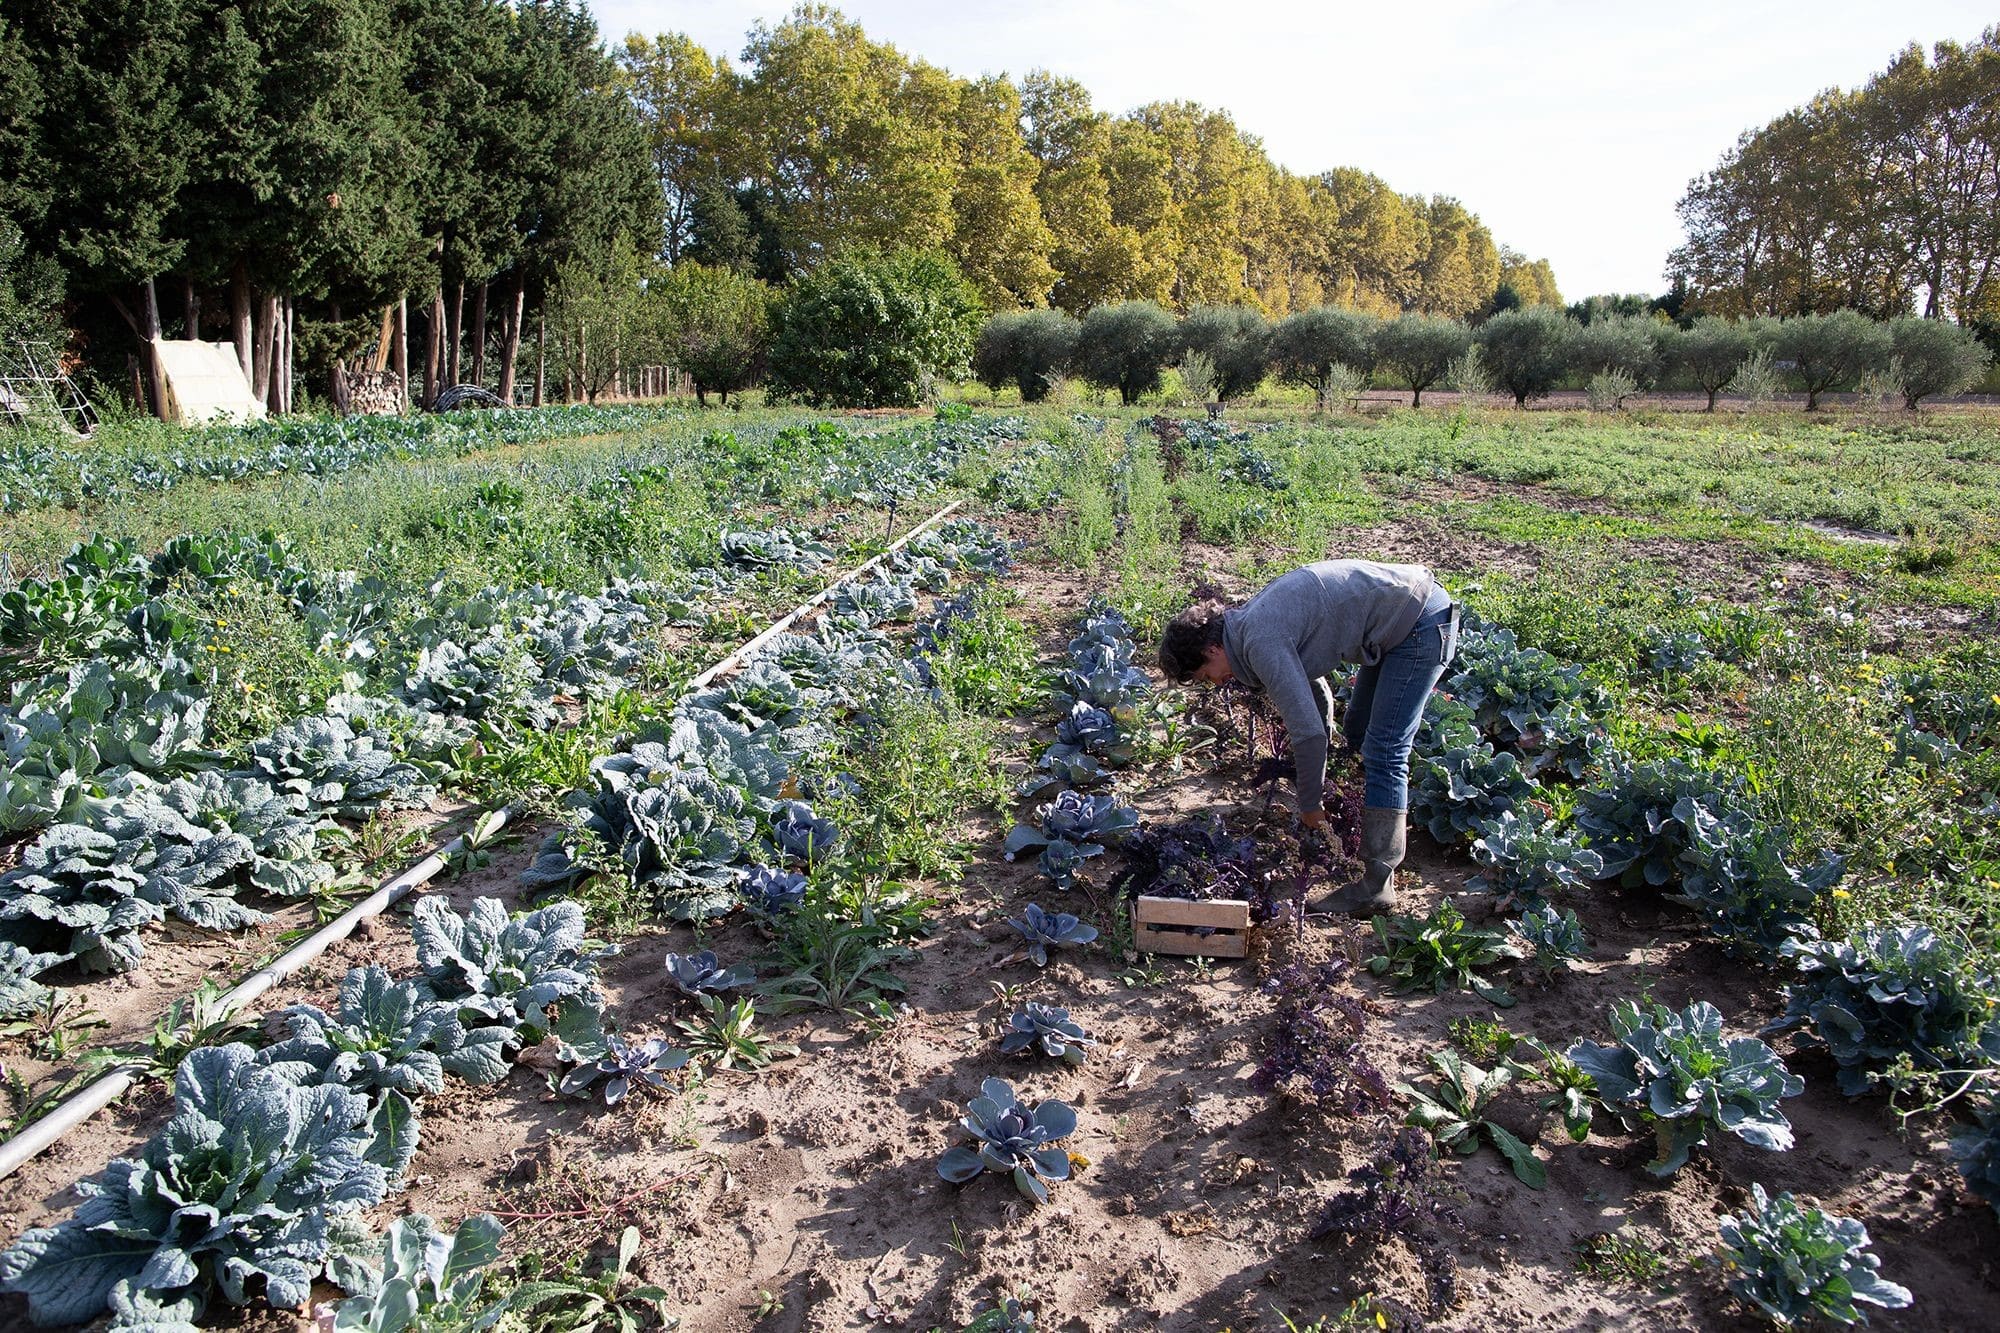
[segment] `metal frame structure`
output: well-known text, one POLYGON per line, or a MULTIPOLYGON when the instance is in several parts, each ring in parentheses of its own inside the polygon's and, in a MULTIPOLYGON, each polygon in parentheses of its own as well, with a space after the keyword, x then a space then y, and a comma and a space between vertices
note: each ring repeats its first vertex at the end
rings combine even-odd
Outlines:
POLYGON ((85 395, 63 370, 59 359, 47 342, 16 341, 14 352, 0 349, 0 416, 23 422, 44 418, 51 420, 73 435, 84 436, 93 432, 98 424, 97 414, 85 395))

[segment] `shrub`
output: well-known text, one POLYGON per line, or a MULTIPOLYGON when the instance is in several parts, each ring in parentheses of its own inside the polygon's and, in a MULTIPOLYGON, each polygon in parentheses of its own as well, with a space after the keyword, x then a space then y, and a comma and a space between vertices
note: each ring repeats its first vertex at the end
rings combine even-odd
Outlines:
POLYGON ((1696 321, 1692 327, 1673 336, 1667 343, 1666 362, 1668 372, 1707 394, 1707 411, 1714 412, 1718 394, 1731 383, 1739 368, 1752 351, 1750 332, 1746 326, 1736 321, 1716 316, 1706 316, 1696 321))
POLYGON ((1913 1301, 1909 1290, 1879 1277, 1879 1258, 1865 1252, 1871 1241, 1861 1222, 1829 1214, 1816 1207, 1802 1207, 1789 1192, 1770 1198, 1760 1184, 1752 1183, 1751 1207, 1741 1215, 1724 1215, 1719 1223, 1729 1290, 1763 1310, 1774 1322, 1786 1326, 1815 1316, 1846 1325, 1867 1321, 1855 1307, 1857 1301, 1892 1310, 1907 1307, 1913 1301))
POLYGON ((1172 316, 1154 301, 1128 301, 1094 308, 1085 315, 1079 328, 1076 349, 1076 367, 1085 379, 1101 387, 1118 391, 1124 406, 1135 405, 1142 395, 1159 389, 1162 371, 1173 353, 1177 330, 1172 316))
POLYGON ((1271 327, 1260 312, 1245 306, 1201 306, 1194 309, 1181 321, 1176 339, 1184 354, 1198 353, 1208 358, 1216 373, 1216 400, 1227 401, 1252 391, 1263 381, 1268 365, 1272 335, 1271 327))
POLYGON ((1045 309, 1000 313, 989 319, 979 336, 972 366, 982 383, 995 390, 1010 382, 1017 387, 1023 402, 1042 402, 1068 371, 1075 357, 1081 325, 1074 317, 1060 310, 1045 309))
POLYGON ((1785 320, 1778 328, 1771 348, 1778 359, 1792 361, 1794 373, 1807 394, 1806 411, 1817 411, 1821 394, 1840 385, 1858 383, 1868 372, 1886 369, 1892 353, 1892 339, 1888 329, 1854 310, 1841 310, 1829 315, 1808 314, 1785 320))
POLYGON ((1412 407, 1420 406, 1422 392, 1444 376, 1454 361, 1463 355, 1472 344, 1472 333, 1462 322, 1439 316, 1406 314, 1376 327, 1371 343, 1373 365, 1399 377, 1412 391, 1412 407))
POLYGON ((1364 312, 1323 305, 1296 313, 1275 326, 1270 337, 1270 361, 1280 380, 1312 389, 1318 408, 1325 410, 1349 377, 1358 377, 1363 384, 1374 361, 1373 339, 1380 321, 1364 312))
POLYGON ((1959 394, 1981 381, 1993 356, 1972 330, 1937 319, 1905 318, 1894 321, 1889 328, 1893 356, 1901 364, 1903 397, 1907 408, 1915 412, 1922 397, 1959 394))
POLYGON ((813 406, 905 407, 918 405, 931 378, 958 379, 967 374, 981 313, 977 294, 948 259, 922 251, 901 251, 887 256, 863 251, 835 258, 798 281, 775 310, 768 386, 775 397, 795 399, 813 406))
POLYGON ((683 262, 653 282, 647 292, 657 312, 662 353, 693 380, 698 403, 705 406, 708 393, 717 392, 726 404, 728 393, 753 386, 763 376, 768 349, 772 293, 762 282, 733 270, 683 262))
POLYGON ((1483 359, 1498 384, 1513 395, 1517 406, 1524 406, 1531 399, 1546 396, 1570 367, 1570 351, 1577 326, 1559 311, 1539 306, 1504 312, 1483 324, 1476 335, 1483 359))

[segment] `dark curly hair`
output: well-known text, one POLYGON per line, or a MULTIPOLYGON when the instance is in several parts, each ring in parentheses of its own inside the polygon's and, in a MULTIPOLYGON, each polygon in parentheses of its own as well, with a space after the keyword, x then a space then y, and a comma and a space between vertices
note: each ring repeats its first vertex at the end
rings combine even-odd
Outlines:
POLYGON ((1223 644, 1225 603, 1214 599, 1202 599, 1172 618, 1164 631, 1159 652, 1159 664, 1164 674, 1175 683, 1186 683, 1204 663, 1209 648, 1223 644))

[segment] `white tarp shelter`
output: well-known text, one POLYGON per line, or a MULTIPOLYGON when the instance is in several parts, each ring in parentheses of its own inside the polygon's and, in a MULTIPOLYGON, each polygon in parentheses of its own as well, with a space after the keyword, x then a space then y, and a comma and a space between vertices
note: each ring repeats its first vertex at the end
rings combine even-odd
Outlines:
POLYGON ((217 421, 246 421, 265 417, 265 405, 256 399, 243 372, 234 343, 184 340, 161 340, 156 343, 160 373, 163 418, 176 424, 197 425, 217 421))

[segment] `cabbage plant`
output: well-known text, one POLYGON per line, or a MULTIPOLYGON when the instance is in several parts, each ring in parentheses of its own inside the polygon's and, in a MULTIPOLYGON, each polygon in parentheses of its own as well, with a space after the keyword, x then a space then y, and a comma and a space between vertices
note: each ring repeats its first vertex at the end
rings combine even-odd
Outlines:
POLYGON ((337 1085, 297 1086, 281 1069, 263 1066, 249 1046, 196 1048, 174 1074, 174 1116, 133 1158, 116 1159, 99 1178, 77 1183, 85 1201, 61 1224, 26 1231, 0 1258, 0 1289, 25 1295, 37 1323, 79 1323, 97 1316, 117 1295, 171 1302, 190 1296, 196 1308, 215 1292, 234 1305, 249 1301, 256 1282, 274 1307, 299 1307, 333 1256, 333 1228, 339 1217, 379 1204, 387 1190, 387 1172, 368 1160, 367 1100, 337 1085))
POLYGON ((1138 826, 1138 813, 1107 793, 1091 794, 1067 790, 1037 810, 1037 824, 1018 824, 1003 844, 1003 854, 1011 862, 1023 851, 1044 848, 1041 867, 1060 887, 1069 888, 1076 868, 1084 859, 1103 855, 1106 843, 1120 841, 1138 826))
POLYGON ((686 955, 670 952, 664 956, 664 966, 671 984, 683 994, 697 999, 750 985, 756 980, 755 968, 747 963, 727 968, 722 967, 715 952, 710 949, 686 955))
POLYGON ((1646 1169, 1664 1178, 1686 1163, 1692 1148, 1706 1143, 1708 1134, 1722 1130, 1765 1150, 1788 1150, 1794 1143, 1793 1129, 1779 1107, 1780 1100, 1803 1093, 1804 1081, 1791 1074, 1768 1044, 1756 1038, 1724 1038, 1722 1016, 1713 1005, 1699 1001, 1677 1012, 1657 1004, 1646 1010, 1628 999, 1612 1007, 1613 1044, 1579 1042, 1568 1048, 1567 1057, 1593 1078, 1600 1101, 1633 1128, 1651 1124, 1656 1133, 1658 1153, 1646 1169))
POLYGON ((1536 966, 1545 974, 1551 976, 1566 970, 1571 963, 1584 957, 1588 947, 1581 923, 1574 910, 1559 908, 1545 901, 1526 909, 1520 917, 1509 922, 1510 931, 1531 949, 1536 966))
POLYGON ((1800 1204, 1789 1191, 1770 1198, 1759 1183, 1751 1183, 1751 1207, 1739 1214, 1723 1215, 1718 1224, 1728 1288, 1782 1327, 1817 1318, 1844 1325, 1866 1322, 1856 1303, 1901 1310, 1912 1303, 1912 1292, 1879 1276, 1880 1258, 1867 1252, 1871 1241, 1863 1223, 1800 1204))
POLYGON ((768 920, 787 915, 799 909, 804 903, 809 881, 805 875, 774 867, 754 866, 736 888, 744 903, 754 914, 768 920))
POLYGON ((1011 1015, 1007 1027, 1002 1034, 1001 1049, 1004 1054, 1018 1054, 1033 1050, 1069 1064, 1081 1064, 1096 1041, 1081 1025, 1072 1020, 1068 1010, 1028 1001, 1011 1015))
POLYGON ((653 1039, 633 1046, 614 1034, 606 1036, 601 1052, 564 1076, 558 1090, 565 1096, 582 1096, 600 1079, 604 1080, 603 1099, 606 1107, 618 1105, 635 1085, 643 1085, 657 1090, 665 1087, 667 1074, 684 1066, 691 1056, 687 1050, 672 1047, 663 1039, 653 1039))
POLYGON ((1470 884, 1474 889, 1495 894, 1505 903, 1532 902, 1583 888, 1586 883, 1605 877, 1604 862, 1594 850, 1582 845, 1574 830, 1565 828, 1530 805, 1500 813, 1480 826, 1470 848, 1474 860, 1483 868, 1470 884))
POLYGON ((968 1103, 960 1125, 974 1146, 956 1145, 941 1156, 936 1167, 943 1180, 964 1185, 986 1171, 1009 1174, 1022 1195, 1037 1204, 1049 1202, 1047 1182, 1067 1180, 1071 1164, 1068 1151, 1052 1145, 1074 1133, 1078 1122, 1073 1108, 1052 1098, 1031 1109, 1019 1102, 1009 1082, 990 1077, 982 1082, 981 1094, 968 1103))
POLYGON ((1023 940, 1022 952, 1038 966, 1045 966, 1048 960, 1048 951, 1055 947, 1085 945, 1097 938, 1097 928, 1084 924, 1072 913, 1046 912, 1037 904, 1030 901, 1020 919, 1009 919, 1008 923, 1023 940))
POLYGON ((1538 785, 1522 771, 1519 759, 1510 752, 1496 752, 1484 741, 1473 744, 1460 744, 1434 755, 1412 751, 1409 807, 1412 818, 1423 822, 1431 836, 1442 843, 1477 839, 1487 825, 1505 813, 1520 808, 1540 791, 1538 785))
POLYGON ((252 772, 275 789, 300 813, 327 813, 343 819, 365 820, 378 810, 418 808, 437 792, 420 771, 399 758, 396 750, 375 736, 358 733, 345 718, 330 715, 294 719, 250 745, 252 772))
POLYGON ((430 994, 457 1007, 461 1017, 484 1018, 510 1031, 509 1044, 531 1046, 553 1032, 588 1031, 600 1023, 604 1001, 597 982, 598 961, 616 951, 586 939, 583 909, 571 902, 561 902, 512 918, 497 898, 478 898, 462 918, 443 899, 431 897, 417 902, 413 931, 423 984, 430 994))

